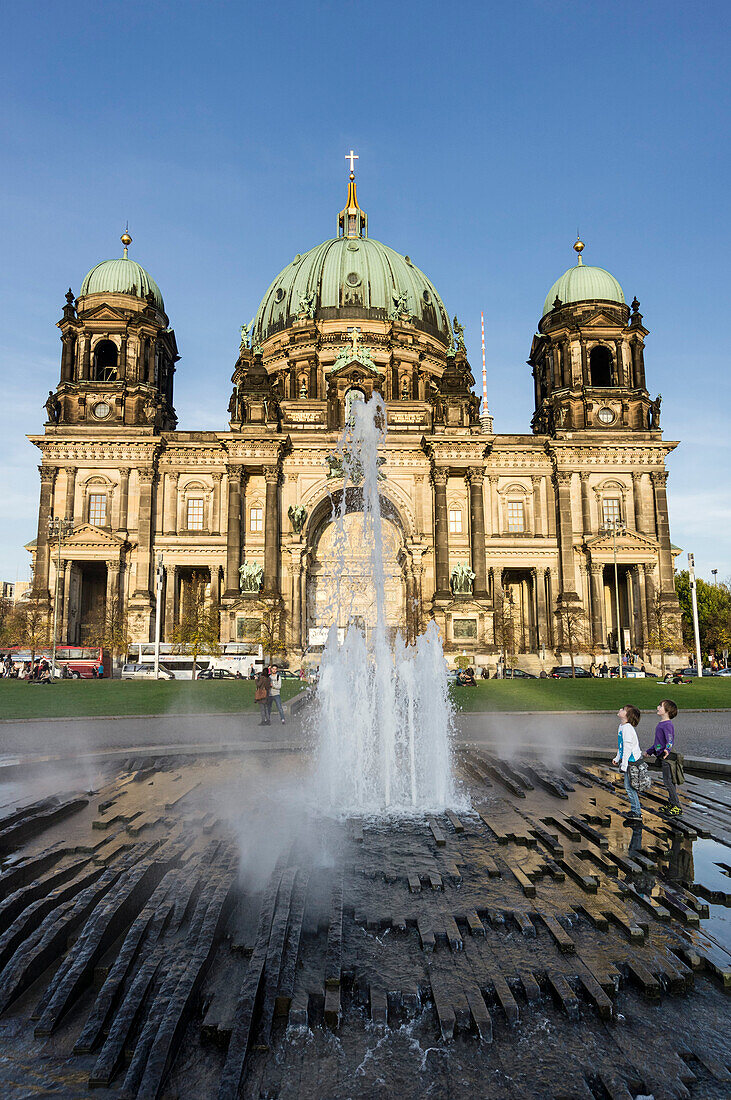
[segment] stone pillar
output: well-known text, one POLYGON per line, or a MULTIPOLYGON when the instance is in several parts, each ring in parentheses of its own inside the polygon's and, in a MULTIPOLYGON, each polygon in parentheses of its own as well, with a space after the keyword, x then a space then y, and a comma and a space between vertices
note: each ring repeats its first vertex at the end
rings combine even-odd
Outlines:
POLYGON ((266 484, 266 493, 264 525, 265 529, 264 572, 262 588, 262 594, 272 596, 279 595, 279 490, 281 479, 281 473, 279 465, 264 467, 263 471, 266 484))
POLYGON ((582 340, 580 342, 581 370, 581 376, 583 385, 587 386, 591 384, 589 373, 587 350, 586 343, 582 340))
POLYGON ((72 380, 73 370, 73 346, 74 338, 73 333, 67 332, 62 337, 62 346, 61 369, 60 378, 62 382, 67 382, 72 380))
POLYGON ((117 627, 121 617, 121 611, 119 598, 120 592, 120 562, 117 560, 107 562, 107 580, 105 602, 105 608, 104 610, 107 624, 111 626, 112 620, 117 627), (114 620, 109 619, 113 613, 114 620))
POLYGON ((644 565, 636 566, 638 598, 638 608, 640 616, 642 640, 643 648, 649 648, 649 642, 651 622, 652 621, 648 615, 648 604, 646 586, 646 570, 644 565))
POLYGON ((534 530, 535 535, 539 537, 545 537, 546 532, 545 529, 541 494, 543 478, 541 475, 533 475, 531 479, 533 490, 534 530))
POLYGON ((164 617, 164 636, 161 632, 161 634, 167 642, 171 642, 173 632, 175 628, 176 600, 176 565, 165 565, 165 589, 164 598, 165 602, 164 617))
POLYGON ((563 600, 577 601, 578 597, 576 589, 576 581, 573 542, 574 538, 571 502, 571 473, 567 471, 557 471, 555 475, 555 481, 557 493, 557 500, 560 570, 560 595, 563 600))
POLYGON ((69 643, 69 629, 70 599, 71 579, 73 564, 70 560, 63 561, 63 588, 62 597, 60 597, 61 620, 59 634, 58 633, 59 644, 64 645, 69 643))
POLYGON ((142 467, 138 469, 139 483, 139 499, 137 525, 138 542, 135 598, 151 599, 150 582, 150 572, 152 556, 152 514, 153 484, 155 476, 155 471, 153 467, 142 467))
POLYGON ((500 536, 499 502, 498 491, 498 476, 494 475, 490 475, 488 479, 490 487, 491 507, 491 522, 492 528, 491 535, 496 538, 500 536))
POLYGON ((659 570, 660 592, 663 597, 670 596, 675 597, 672 554, 669 530, 669 521, 666 489, 667 471, 654 471, 651 475, 654 491, 657 538, 659 543, 659 570))
POLYGON ((82 380, 89 380, 91 368, 91 336, 87 333, 83 338, 84 343, 82 356, 81 369, 81 376, 82 380))
POLYGON ((486 572, 484 509, 483 490, 484 473, 480 467, 469 467, 467 474, 467 481, 469 486, 470 508, 470 526, 471 568, 475 575, 473 586, 473 595, 478 599, 487 599, 486 572))
POLYGON ((591 612, 592 642, 595 647, 605 644, 604 619, 603 565, 592 562, 590 566, 591 590, 591 612))
POLYGON ((651 563, 645 563, 642 567, 644 577, 645 599, 645 611, 647 622, 647 644, 649 648, 649 639, 656 622, 654 567, 651 563))
POLYGON ((301 581, 302 567, 302 548, 297 547, 290 550, 291 562, 292 594, 292 611, 291 615, 292 633, 292 646, 299 649, 304 648, 302 640, 302 585, 301 581))
POLYGON ((49 579, 49 539, 48 526, 53 510, 53 493, 56 474, 56 467, 39 466, 41 486, 38 521, 33 590, 35 599, 50 600, 49 579))
POLYGON ((447 503, 446 489, 448 476, 448 471, 444 468, 435 467, 432 476, 434 491, 434 539, 435 561, 435 590, 434 599, 450 599, 449 574, 449 557, 447 503))
POLYGON ((631 475, 632 479, 632 490, 633 506, 635 529, 645 534, 645 520, 642 493, 642 472, 633 471, 631 475))
POLYGON ((544 576, 546 592, 547 612, 547 616, 546 620, 547 624, 549 644, 552 649, 555 645, 555 615, 554 617, 555 606, 554 587, 552 581, 552 574, 550 568, 546 568, 544 572, 544 576))
POLYGON ((165 476, 163 530, 166 535, 173 535, 177 533, 178 525, 178 488, 179 472, 168 471, 165 476))
POLYGON ((77 470, 76 466, 65 467, 66 484, 65 493, 65 509, 64 518, 67 520, 73 520, 74 514, 74 505, 75 481, 77 470))
POLYGON ((127 531, 128 521, 129 483, 130 468, 120 468, 120 491, 119 514, 119 531, 127 531))
POLYGON ((125 380, 127 376, 127 346, 128 340, 127 335, 125 332, 121 337, 119 353, 118 376, 120 379, 125 380))
POLYGON ((417 535, 422 536, 424 529, 423 485, 425 479, 421 473, 414 475, 414 515, 416 531, 417 535))
POLYGON ((536 654, 540 651, 541 641, 545 644, 546 632, 546 610, 543 571, 534 566, 531 570, 533 593, 533 605, 535 609, 535 618, 534 641, 536 654))
POLYGON ((216 535, 220 534, 220 511, 221 489, 222 474, 219 471, 212 474, 213 480, 213 494, 212 507, 211 532, 216 535))
POLYGON ((589 490, 589 472, 580 471, 581 493, 582 519, 583 533, 587 538, 592 532, 590 501, 589 490))
POLYGON ((414 579, 413 574, 410 568, 410 563, 407 559, 404 564, 405 598, 405 638, 407 645, 414 642, 416 631, 414 625, 414 579))
POLYGON ((619 386, 627 386, 627 380, 625 374, 623 359, 623 344, 621 339, 617 339, 615 342, 615 354, 616 372, 619 386))
POLYGON ((242 504, 241 499, 243 470, 239 467, 228 466, 228 506, 227 531, 226 595, 230 597, 238 596, 240 590, 239 585, 239 569, 241 562, 242 534, 242 504))
POLYGON ((147 381, 150 385, 154 385, 155 381, 155 368, 157 349, 157 344, 155 338, 150 338, 148 342, 147 353, 147 381))

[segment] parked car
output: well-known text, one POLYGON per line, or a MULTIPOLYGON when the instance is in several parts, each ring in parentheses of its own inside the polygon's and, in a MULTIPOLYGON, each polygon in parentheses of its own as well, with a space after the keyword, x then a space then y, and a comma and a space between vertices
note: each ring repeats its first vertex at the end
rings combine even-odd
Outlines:
MULTIPOLYGON (((681 670, 684 678, 697 677, 698 673, 696 667, 689 667, 681 670)), ((702 673, 703 677, 709 677, 715 675, 710 668, 704 668, 702 673)))
MULTIPOLYGON (((128 663, 123 666, 121 674, 121 679, 134 680, 143 680, 155 678, 155 669, 153 664, 128 663)), ((175 675, 164 665, 159 663, 157 679, 164 680, 175 680, 175 675)))
MULTIPOLYGON (((572 669, 569 664, 568 666, 555 666, 551 669, 550 676, 553 678, 572 678, 572 669)), ((591 678, 590 674, 587 670, 575 665, 574 673, 576 678, 591 678)))
POLYGON ((503 678, 508 679, 523 679, 521 678, 536 679, 537 676, 518 668, 506 668, 503 674, 503 678))
POLYGON ((222 679, 247 679, 244 677, 237 677, 235 673, 233 673, 227 669, 219 668, 207 668, 198 673, 197 678, 199 680, 222 679))
POLYGON ((720 669, 713 672, 713 675, 719 677, 731 677, 731 668, 723 668, 725 669, 720 669))

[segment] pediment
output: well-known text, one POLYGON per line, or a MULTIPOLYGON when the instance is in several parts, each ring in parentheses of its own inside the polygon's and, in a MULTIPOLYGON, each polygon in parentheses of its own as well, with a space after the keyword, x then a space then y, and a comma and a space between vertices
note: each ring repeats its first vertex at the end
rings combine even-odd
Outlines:
POLYGON ((364 362, 359 359, 354 359, 349 362, 334 369, 329 374, 330 378, 340 379, 355 383, 361 381, 365 378, 378 380, 380 377, 378 370, 374 367, 373 363, 364 362))
MULTIPOLYGON (((629 552, 651 553, 656 556, 658 546, 657 541, 636 531, 628 531, 616 539, 616 547, 618 555, 629 552)), ((612 555, 614 550, 614 541, 611 534, 603 532, 585 541, 586 548, 591 552, 592 556, 605 554, 612 555)))
POLYGON ((625 324, 623 317, 619 315, 619 310, 616 315, 605 310, 601 309, 581 319, 581 328, 586 329, 587 327, 606 328, 624 328, 625 324))
POLYGON ((82 548, 86 549, 90 547, 99 548, 106 548, 118 553, 124 545, 125 540, 109 531, 92 525, 88 523, 82 523, 74 528, 73 532, 63 540, 63 550, 68 551, 82 548))
POLYGON ((85 320, 92 320, 96 321, 105 320, 126 321, 126 314, 121 310, 106 304, 102 304, 89 310, 85 311, 84 316, 85 320))

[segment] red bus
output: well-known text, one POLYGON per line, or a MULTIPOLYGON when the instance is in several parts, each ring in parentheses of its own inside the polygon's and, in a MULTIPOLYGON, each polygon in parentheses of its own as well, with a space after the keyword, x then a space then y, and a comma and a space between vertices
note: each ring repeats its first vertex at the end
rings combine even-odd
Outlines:
MULTIPOLYGON (((109 678, 111 667, 109 650, 94 646, 60 646, 56 646, 56 662, 57 672, 63 668, 67 668, 71 678, 92 678, 96 676, 96 671, 101 663, 104 669, 103 676, 109 678)), ((26 647, 9 647, 8 652, 14 664, 29 664, 31 660, 31 651, 26 647)), ((35 650, 35 660, 44 659, 51 663, 52 650, 49 646, 35 650)))

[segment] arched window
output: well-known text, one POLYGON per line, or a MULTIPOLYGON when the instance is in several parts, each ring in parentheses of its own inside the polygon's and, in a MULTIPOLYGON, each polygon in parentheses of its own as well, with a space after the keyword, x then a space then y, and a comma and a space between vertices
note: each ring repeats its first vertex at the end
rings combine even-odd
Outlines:
POLYGON ((95 345, 94 352, 94 380, 99 381, 111 381, 117 379, 117 348, 115 343, 110 340, 102 340, 95 345))
POLYGON ((591 349, 589 358, 590 370, 590 385, 598 387, 606 387, 612 385, 612 358, 610 350, 605 346, 599 345, 591 349))
POLYGON ((348 424, 352 423, 354 418, 354 405, 358 402, 365 402, 365 396, 364 392, 356 387, 352 387, 345 393, 345 419, 348 424))

